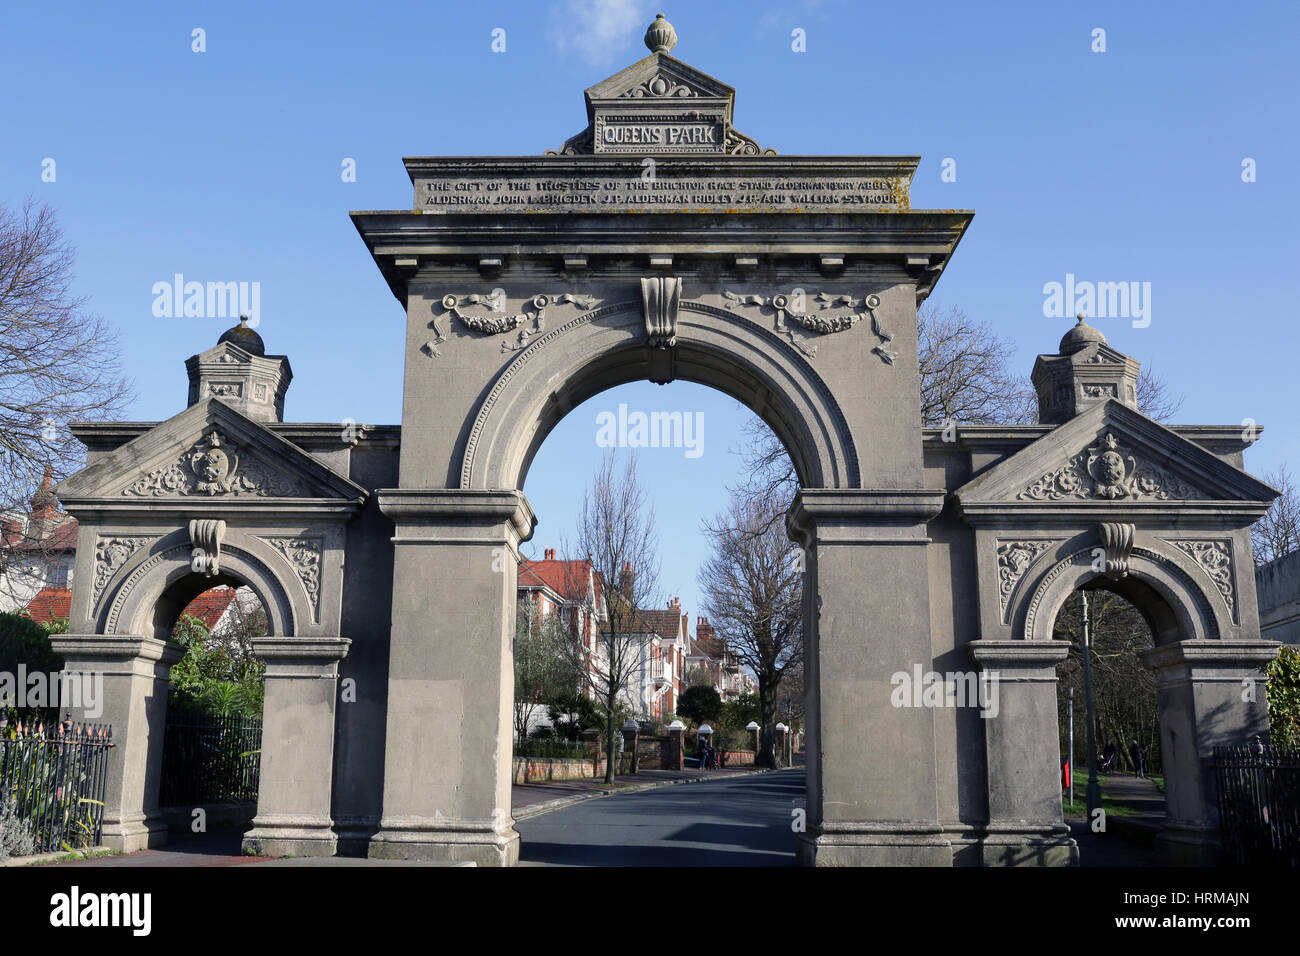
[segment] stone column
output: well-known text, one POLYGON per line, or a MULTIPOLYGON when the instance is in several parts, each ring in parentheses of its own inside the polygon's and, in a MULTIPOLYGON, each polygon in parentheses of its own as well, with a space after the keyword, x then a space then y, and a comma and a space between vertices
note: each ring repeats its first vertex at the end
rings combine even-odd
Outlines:
POLYGON ((115 746, 109 750, 103 833, 103 845, 126 853, 167 843, 167 828, 158 811, 165 719, 170 666, 182 658, 185 650, 172 642, 141 636, 70 634, 51 636, 52 648, 65 660, 64 672, 103 677, 102 702, 82 700, 82 706, 65 706, 60 709, 71 713, 74 720, 111 724, 115 746), (95 712, 102 703, 102 713, 95 712))
POLYGON ((786 736, 788 730, 783 724, 775 727, 773 731, 774 755, 778 767, 783 767, 786 763, 786 736))
POLYGON ((988 820, 986 837, 982 841, 982 860, 985 866, 1077 865, 1078 853, 1062 814, 1056 684, 1056 666, 1068 657, 1069 644, 1063 641, 977 640, 966 646, 979 671, 979 708, 984 731, 988 787, 988 820))
POLYGON ((338 662, 346 656, 351 641, 341 637, 286 638, 270 637, 253 640, 253 652, 267 664, 257 813, 242 841, 243 849, 257 855, 306 857, 335 855, 337 847, 331 808, 338 662))
POLYGON ((1162 754, 1165 779, 1166 821, 1156 839, 1157 864, 1166 865, 1216 865, 1220 856, 1217 792, 1212 766, 1214 745, 1249 745, 1257 734, 1264 737, 1269 729, 1264 682, 1260 667, 1276 656, 1277 643, 1246 640, 1189 640, 1156 647, 1144 653, 1144 661, 1156 671, 1162 754))
POLYGON ((820 865, 952 865, 952 852, 939 823, 933 714, 927 707, 893 707, 891 677, 918 664, 929 670, 933 660, 926 522, 941 511, 944 492, 925 490, 803 490, 790 510, 786 526, 805 547, 805 677, 807 684, 807 728, 815 745, 806 753, 809 831, 800 839, 799 862, 820 865))
POLYGON ((378 858, 467 861, 483 865, 512 865, 518 858, 519 837, 511 818, 513 653, 519 543, 531 535, 536 518, 520 492, 446 489, 379 491, 380 509, 394 521, 394 570, 383 813, 378 834, 372 839, 368 855, 378 858))

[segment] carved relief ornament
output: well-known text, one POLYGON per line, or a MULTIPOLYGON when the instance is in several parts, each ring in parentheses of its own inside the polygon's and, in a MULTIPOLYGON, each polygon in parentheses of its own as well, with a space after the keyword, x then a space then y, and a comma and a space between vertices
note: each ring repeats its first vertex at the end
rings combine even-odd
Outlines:
POLYGON ((264 497, 308 496, 308 489, 297 479, 282 473, 261 462, 251 459, 242 462, 232 444, 214 428, 208 435, 181 456, 179 460, 151 472, 130 485, 121 493, 126 496, 151 497, 201 495, 250 495, 264 497))
MULTIPOLYGON (((446 294, 440 302, 446 313, 462 322, 469 329, 483 335, 498 335, 519 330, 515 340, 502 342, 501 352, 515 351, 526 347, 529 336, 545 330, 545 314, 547 306, 574 303, 583 311, 590 310, 597 302, 593 297, 568 293, 552 296, 538 293, 527 302, 533 307, 516 314, 505 313, 505 295, 501 289, 490 293, 461 296, 446 294), (469 313, 462 310, 462 306, 487 306, 489 311, 485 313, 469 313)), ((424 345, 423 350, 432 357, 440 356, 441 352, 437 346, 446 342, 446 338, 435 317, 430 324, 435 333, 435 338, 424 345)))
POLYGON ((882 342, 871 350, 887 364, 893 364, 899 353, 890 348, 894 336, 884 326, 876 311, 880 304, 880 298, 872 293, 859 300, 851 295, 819 293, 813 297, 819 312, 807 313, 798 311, 794 297, 783 294, 777 294, 769 297, 755 294, 739 294, 725 289, 722 294, 727 301, 727 309, 734 309, 741 305, 754 305, 775 310, 774 330, 786 336, 793 345, 810 358, 815 357, 817 345, 806 343, 798 339, 786 323, 790 322, 802 329, 822 336, 849 330, 869 316, 873 332, 882 342), (819 311, 841 305, 854 309, 860 301, 865 311, 827 314, 819 311))
POLYGON ((1196 496, 1195 491, 1175 474, 1149 462, 1139 460, 1138 456, 1126 450, 1110 432, 1099 443, 1073 457, 1065 466, 1044 474, 1016 496, 1018 500, 1050 501, 1068 499, 1082 499, 1187 500, 1196 496))

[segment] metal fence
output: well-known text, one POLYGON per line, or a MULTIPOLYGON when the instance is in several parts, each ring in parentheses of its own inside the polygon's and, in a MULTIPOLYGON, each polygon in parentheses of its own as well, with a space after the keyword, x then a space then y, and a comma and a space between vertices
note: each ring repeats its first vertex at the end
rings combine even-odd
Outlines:
POLYGON ((1290 866, 1300 865, 1300 748, 1241 746, 1214 747, 1214 763, 1219 805, 1221 839, 1225 851, 1233 862, 1244 865, 1267 864, 1290 866))
POLYGON ((0 802, 21 821, 32 837, 34 852, 40 853, 68 849, 82 849, 98 845, 102 837, 104 801, 109 749, 114 746, 109 725, 78 724, 67 721, 48 728, 43 724, 0 728, 0 802))
POLYGON ((169 711, 165 727, 160 802, 162 807, 193 806, 221 803, 256 803, 258 795, 262 730, 262 721, 258 719, 214 716, 209 714, 169 711))

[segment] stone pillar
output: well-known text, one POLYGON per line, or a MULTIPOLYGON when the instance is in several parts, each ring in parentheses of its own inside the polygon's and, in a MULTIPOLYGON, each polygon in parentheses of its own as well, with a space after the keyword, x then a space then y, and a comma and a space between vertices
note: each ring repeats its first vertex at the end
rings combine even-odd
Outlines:
POLYGON ((466 861, 484 865, 512 865, 518 858, 519 837, 511 818, 513 653, 519 543, 531 535, 536 518, 520 492, 446 489, 378 491, 381 510, 394 521, 394 570, 383 813, 378 834, 372 839, 368 855, 378 858, 466 861))
POLYGON ((988 789, 988 833, 982 841, 982 861, 985 866, 1078 865, 1078 850, 1062 817, 1056 683, 1056 666, 1068 657, 1069 643, 1062 641, 976 640, 966 646, 980 673, 978 703, 984 732, 988 789))
POLYGON ((335 716, 337 693, 338 662, 346 656, 351 641, 341 637, 290 638, 270 637, 253 640, 253 652, 267 664, 257 813, 242 841, 243 849, 256 855, 306 857, 335 855, 337 845, 331 810, 335 716))
POLYGON ((933 661, 926 522, 941 511, 944 492, 925 490, 804 490, 796 498, 786 522, 790 531, 805 547, 805 678, 807 685, 807 728, 816 743, 807 754, 809 831, 800 838, 799 862, 820 865, 952 865, 952 853, 938 819, 934 719, 928 707, 893 707, 891 676, 920 664, 928 671, 933 661))
POLYGON ((787 758, 786 741, 786 737, 788 730, 783 724, 775 727, 773 731, 774 753, 775 760, 778 767, 785 766, 787 758))
POLYGON ((1260 667, 1276 656, 1277 643, 1245 640, 1189 640, 1156 647, 1144 653, 1144 661, 1156 671, 1162 758, 1165 778, 1166 820, 1155 841, 1158 865, 1216 865, 1220 856, 1219 829, 1216 785, 1212 768, 1214 745, 1247 745, 1258 735, 1265 736, 1269 728, 1264 682, 1260 667))
POLYGON ((60 708, 71 713, 74 720, 111 724, 115 746, 109 750, 103 833, 103 845, 126 853, 167 843, 167 828, 158 811, 158 807, 170 666, 182 658, 185 650, 172 642, 141 636, 72 634, 51 636, 52 647, 65 661, 65 672, 103 676, 102 714, 86 706, 60 708))
POLYGON ((684 769, 684 728, 675 728, 669 727, 668 736, 664 761, 664 769, 680 771, 684 769))
POLYGON ((639 727, 635 729, 630 729, 625 725, 621 732, 623 737, 624 749, 629 755, 629 773, 635 776, 638 772, 638 757, 637 748, 639 733, 639 727))

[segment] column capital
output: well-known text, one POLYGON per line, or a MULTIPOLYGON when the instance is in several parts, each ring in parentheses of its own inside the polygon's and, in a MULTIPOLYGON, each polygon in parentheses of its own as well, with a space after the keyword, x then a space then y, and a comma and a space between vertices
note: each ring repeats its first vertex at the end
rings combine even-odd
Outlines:
POLYGON ((860 529, 862 538, 877 542, 894 540, 926 542, 925 525, 942 511, 946 492, 940 489, 801 489, 787 513, 786 524, 791 537, 807 545, 811 543, 813 535, 828 529, 860 529))
MULTIPOLYGON (((508 523, 513 533, 521 542, 530 539, 536 524, 536 517, 526 497, 519 491, 510 490, 397 488, 377 490, 380 511, 393 520, 398 530, 397 543, 415 543, 426 538, 428 534, 420 534, 420 529, 480 529, 508 523), (413 536, 402 540, 410 532, 413 536)), ((429 543, 444 543, 442 539, 427 537, 429 543)))
POLYGON ((184 656, 185 649, 174 642, 139 635, 97 634, 64 634, 50 636, 52 649, 68 664, 91 664, 95 665, 120 664, 131 662, 155 662, 160 666, 170 667, 184 656))
POLYGON ((342 637, 321 637, 299 638, 266 637, 252 639, 253 653, 267 663, 267 678, 334 678, 337 674, 337 663, 347 655, 352 640, 342 637))
POLYGON ((1221 675, 1224 680, 1239 681, 1242 669, 1255 672, 1275 657, 1280 643, 1261 640, 1239 640, 1203 639, 1183 641, 1157 646, 1142 653, 1144 663, 1158 670, 1169 670, 1190 674, 1194 669, 1198 679, 1213 679, 1215 671, 1228 672, 1221 675))
POLYGON ((1055 667, 1069 656, 1070 644, 1064 641, 1006 640, 981 640, 970 641, 965 647, 971 658, 982 671, 1008 672, 1007 679, 1029 679, 1056 680, 1055 667))

